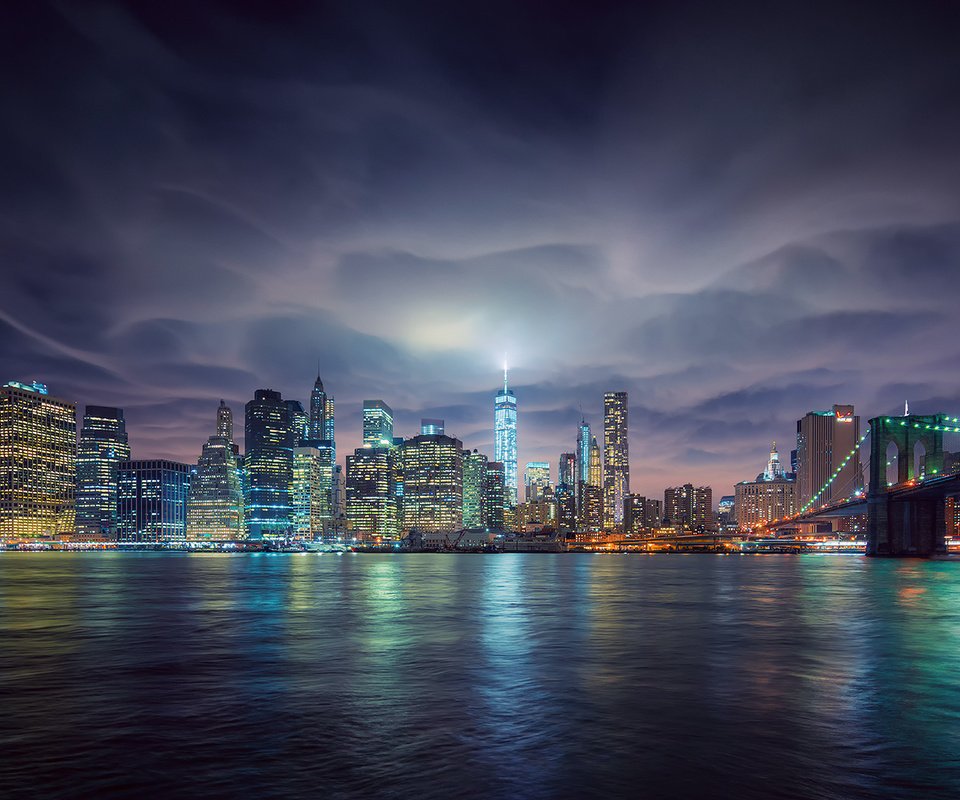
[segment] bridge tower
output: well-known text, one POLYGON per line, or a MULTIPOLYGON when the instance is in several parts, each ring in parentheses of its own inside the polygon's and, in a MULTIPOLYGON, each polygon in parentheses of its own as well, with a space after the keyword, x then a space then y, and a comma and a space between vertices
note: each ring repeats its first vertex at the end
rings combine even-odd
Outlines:
POLYGON ((916 479, 914 453, 917 443, 921 443, 925 451, 925 471, 927 475, 941 473, 944 465, 943 433, 947 421, 945 415, 909 415, 901 417, 878 417, 870 420, 871 449, 868 503, 868 555, 891 556, 928 556, 946 552, 944 503, 942 498, 898 498, 896 492, 890 492, 887 484, 886 467, 888 446, 892 441, 897 447, 898 485, 916 479))

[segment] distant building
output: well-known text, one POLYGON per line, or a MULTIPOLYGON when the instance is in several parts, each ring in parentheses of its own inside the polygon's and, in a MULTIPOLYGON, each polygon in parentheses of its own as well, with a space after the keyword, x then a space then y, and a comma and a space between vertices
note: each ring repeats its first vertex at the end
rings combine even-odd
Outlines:
POLYGON ((363 400, 362 423, 362 436, 363 446, 378 447, 391 447, 394 435, 394 418, 392 409, 381 399, 363 400))
POLYGON ((56 538, 75 534, 75 496, 77 471, 77 446, 75 404, 48 395, 47 386, 39 383, 25 384, 11 381, 0 388, 0 538, 56 538))
POLYGON ((757 476, 755 480, 738 483, 735 487, 734 507, 736 511, 736 521, 739 528, 747 529, 794 514, 797 510, 797 484, 794 476, 784 471, 780 465, 778 452, 775 441, 771 447, 769 459, 765 470, 757 476))
POLYGON ((423 532, 439 532, 459 530, 462 526, 463 514, 463 446, 461 441, 446 435, 419 435, 403 442, 401 447, 403 482, 402 521, 404 530, 416 529, 423 532))
POLYGON ((576 462, 575 484, 578 515, 582 513, 584 487, 590 484, 591 428, 582 418, 577 430, 575 454, 576 462))
POLYGON ((663 516, 663 506, 661 501, 634 494, 627 494, 624 499, 624 534, 638 536, 661 527, 663 516))
POLYGON ((559 460, 558 471, 558 485, 563 485, 569 487, 572 493, 575 489, 576 483, 576 458, 575 453, 561 453, 559 460))
POLYGON ((310 438, 310 429, 311 429, 309 417, 305 411, 301 402, 296 400, 285 400, 290 428, 291 444, 294 447, 298 447, 310 438))
POLYGON ((721 529, 724 528, 737 525, 737 521, 735 511, 736 507, 735 496, 722 496, 718 504, 718 524, 721 529))
POLYGON ((76 539, 84 541, 113 541, 117 540, 118 465, 131 457, 123 412, 120 408, 90 405, 86 408, 77 446, 76 539))
POLYGON ((854 414, 854 405, 834 405, 831 410, 810 412, 797 422, 797 503, 799 511, 811 504, 821 505, 845 498, 862 487, 862 469, 857 445, 860 438, 860 418, 854 414), (848 461, 844 462, 850 452, 855 454, 848 461))
POLYGON ((488 462, 486 466, 484 491, 485 495, 485 517, 483 523, 484 527, 500 531, 506 527, 506 519, 505 515, 506 503, 505 471, 504 465, 498 462, 488 462))
POLYGON ((346 483, 346 516, 357 536, 393 540, 399 537, 399 512, 397 492, 397 462, 399 451, 392 447, 365 447, 355 449, 353 456, 347 456, 346 483))
POLYGON ((245 426, 245 454, 244 461, 247 477, 247 495, 245 504, 247 533, 252 538, 283 538, 292 532, 292 509, 290 491, 293 480, 293 437, 288 409, 279 392, 260 388, 246 405, 245 426))
POLYGON ((525 500, 530 501, 541 501, 546 495, 550 486, 550 466, 549 462, 527 462, 524 474, 525 494, 525 500))
POLYGON ((504 367, 504 386, 495 396, 494 419, 494 457, 497 462, 503 463, 505 476, 505 502, 508 507, 516 506, 518 499, 518 457, 517 434, 517 399, 515 393, 508 387, 506 366, 504 367))
POLYGON ((682 486, 667 488, 664 494, 663 512, 670 525, 678 530, 715 530, 715 522, 712 504, 712 487, 695 487, 689 483, 682 486))
POLYGON ((118 467, 118 506, 117 516, 118 540, 122 542, 179 542, 187 539, 187 502, 190 478, 190 467, 186 464, 165 460, 132 460, 121 462, 118 467))
POLYGON ((306 438, 314 442, 323 440, 328 442, 332 464, 336 463, 335 429, 334 414, 334 399, 326 394, 321 378, 318 372, 311 394, 309 417, 309 434, 306 438))
POLYGON ((186 518, 186 535, 188 540, 234 540, 246 538, 244 507, 244 479, 236 445, 226 434, 233 434, 232 410, 221 400, 217 416, 217 435, 211 436, 203 446, 200 458, 190 477, 187 495, 186 518))
POLYGON ((320 538, 329 528, 333 518, 333 475, 334 471, 329 450, 325 447, 304 444, 293 449, 293 481, 291 489, 292 519, 293 532, 298 538, 311 539, 320 538))
POLYGON ((445 431, 445 423, 443 419, 435 418, 421 418, 420 433, 423 435, 444 435, 445 431))
POLYGON ((466 450, 463 457, 463 528, 478 528, 485 527, 485 522, 488 518, 487 507, 487 490, 486 486, 488 457, 475 449, 471 452, 466 450))
POLYGON ((621 526, 623 521, 623 499, 629 492, 628 402, 627 392, 605 392, 604 399, 604 527, 611 529, 621 526))
POLYGON ((557 531, 565 535, 574 534, 577 529, 576 506, 573 485, 562 483, 556 487, 556 505, 557 531))

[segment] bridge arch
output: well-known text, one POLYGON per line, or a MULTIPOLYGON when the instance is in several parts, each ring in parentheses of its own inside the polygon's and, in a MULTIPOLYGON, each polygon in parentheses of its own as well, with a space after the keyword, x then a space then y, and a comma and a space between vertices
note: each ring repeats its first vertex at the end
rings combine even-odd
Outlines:
POLYGON ((899 468, 899 448, 896 441, 888 441, 885 451, 885 458, 884 462, 885 466, 884 481, 884 486, 890 486, 898 482, 899 468))
POLYGON ((944 455, 943 450, 943 432, 946 420, 940 415, 910 415, 902 417, 879 417, 870 420, 871 455, 870 476, 870 494, 885 493, 888 482, 886 473, 888 448, 891 443, 895 444, 898 451, 896 484, 900 484, 919 477, 916 445, 922 444, 926 474, 935 474, 942 471, 944 455))

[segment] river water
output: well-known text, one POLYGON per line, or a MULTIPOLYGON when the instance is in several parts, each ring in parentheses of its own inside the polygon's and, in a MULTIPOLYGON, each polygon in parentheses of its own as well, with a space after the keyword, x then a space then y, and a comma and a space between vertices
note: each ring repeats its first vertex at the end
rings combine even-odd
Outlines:
POLYGON ((753 798, 960 797, 960 562, 873 560, 855 556, 308 554, 157 554, 7 553, 0 556, 0 796, 31 798, 129 797, 504 798, 753 798))

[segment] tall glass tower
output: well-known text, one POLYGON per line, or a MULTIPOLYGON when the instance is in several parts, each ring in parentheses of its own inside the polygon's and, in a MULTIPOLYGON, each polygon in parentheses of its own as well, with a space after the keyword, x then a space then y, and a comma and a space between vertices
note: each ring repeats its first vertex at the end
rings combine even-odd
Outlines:
POLYGON ((610 530, 622 526, 624 498, 629 492, 628 407, 627 392, 608 392, 604 394, 604 443, 603 496, 604 526, 610 530))
POLYGON ((118 475, 118 464, 130 458, 130 451, 122 408, 87 405, 77 447, 77 473, 76 514, 77 538, 84 540, 102 540, 113 541, 117 539, 118 475))
POLYGON ((254 399, 246 404, 245 433, 245 462, 248 481, 246 506, 248 531, 252 538, 286 536, 291 531, 292 517, 290 490, 293 480, 293 440, 288 409, 279 392, 261 389, 256 391, 254 399))
POLYGON ((505 363, 503 389, 496 395, 494 414, 495 461, 504 464, 505 504, 509 508, 518 504, 518 463, 517 440, 517 398, 513 391, 508 388, 507 367, 505 363))

